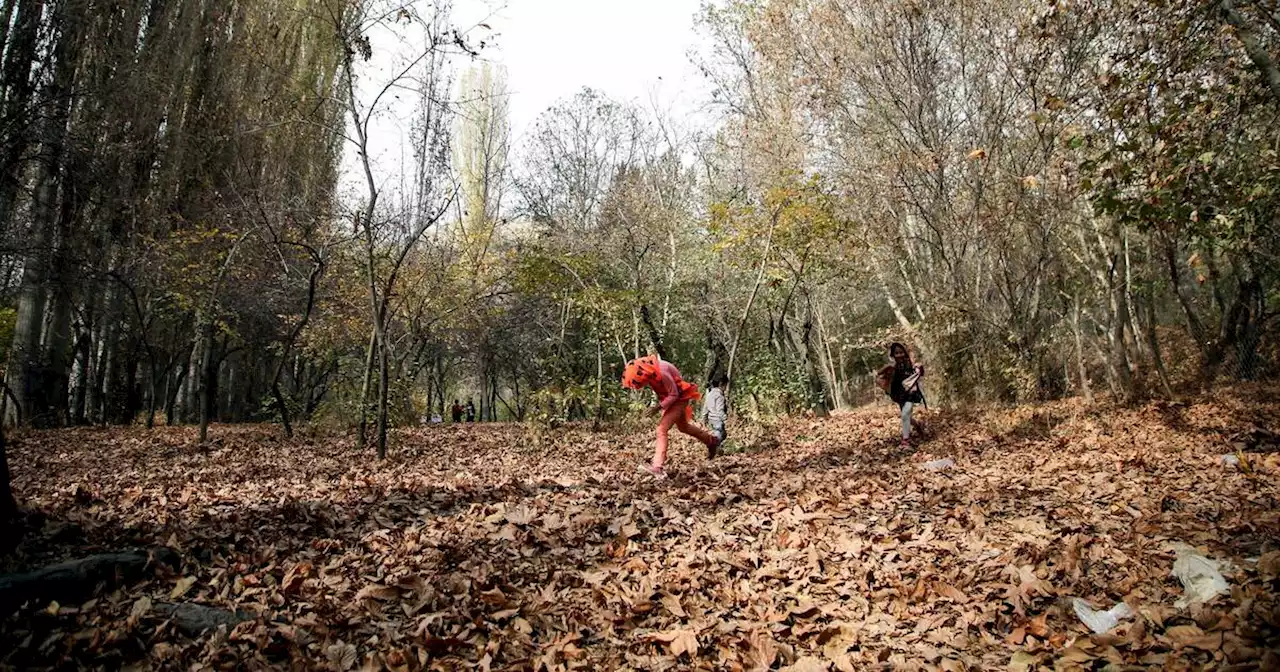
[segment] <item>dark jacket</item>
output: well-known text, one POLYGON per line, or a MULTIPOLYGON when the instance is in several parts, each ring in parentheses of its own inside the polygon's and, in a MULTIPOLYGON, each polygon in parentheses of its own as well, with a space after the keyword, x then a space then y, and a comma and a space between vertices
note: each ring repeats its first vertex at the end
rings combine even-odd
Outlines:
POLYGON ((919 369, 922 373, 923 368, 912 364, 908 361, 895 366, 889 394, 892 400, 900 406, 908 402, 918 404, 923 402, 923 396, 918 382, 909 390, 904 388, 904 381, 919 369))

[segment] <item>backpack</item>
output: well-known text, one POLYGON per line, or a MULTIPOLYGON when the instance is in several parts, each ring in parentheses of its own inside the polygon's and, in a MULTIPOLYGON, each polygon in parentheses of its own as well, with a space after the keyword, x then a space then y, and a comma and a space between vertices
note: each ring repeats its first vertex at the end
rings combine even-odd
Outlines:
POLYGON ((888 365, 878 370, 876 377, 876 385, 886 394, 891 394, 892 381, 895 369, 894 365, 888 365))

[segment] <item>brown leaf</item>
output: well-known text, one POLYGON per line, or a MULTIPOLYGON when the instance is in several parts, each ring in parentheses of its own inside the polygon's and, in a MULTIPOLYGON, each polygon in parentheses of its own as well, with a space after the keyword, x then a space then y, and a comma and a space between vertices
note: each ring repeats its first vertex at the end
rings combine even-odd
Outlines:
POLYGON ((855 672, 859 669, 855 664, 853 659, 847 654, 841 654, 832 658, 832 667, 839 672, 855 672))
POLYGON ((675 595, 664 595, 660 600, 661 604, 671 613, 678 618, 687 618, 687 614, 681 606, 679 597, 675 595))
POLYGON ((947 583, 939 583, 934 586, 935 592, 940 596, 948 598, 956 603, 963 604, 968 602, 970 598, 963 592, 957 588, 947 583))
POLYGON ((281 593, 288 594, 298 591, 305 580, 311 573, 313 567, 311 562, 303 561, 293 565, 286 573, 281 583, 281 593))
POLYGON ((1165 634, 1177 648, 1194 648, 1209 651, 1216 651, 1222 647, 1222 632, 1205 633, 1199 627, 1192 625, 1181 625, 1168 628, 1165 634))
POLYGON ((791 665, 781 668, 786 672, 828 672, 831 666, 829 662, 813 656, 804 656, 791 665))
POLYGON ((1034 618, 1029 621, 1026 627, 1027 633, 1034 636, 1044 638, 1048 633, 1048 629, 1047 625, 1048 613, 1044 613, 1039 616, 1034 618))
POLYGON ((537 512, 525 505, 521 504, 511 509, 507 510, 505 517, 507 521, 515 525, 530 525, 539 518, 537 512))
POLYGON ((1261 556, 1258 561, 1257 566, 1259 575, 1266 579, 1274 580, 1280 577, 1280 551, 1272 551, 1261 556))
POLYGON ((749 645, 747 655, 750 670, 767 670, 771 668, 777 656, 778 648, 772 637, 767 630, 758 629, 750 632, 747 639, 749 645))
POLYGON ((325 648, 325 654, 330 663, 339 670, 343 672, 353 669, 356 665, 358 658, 356 648, 352 645, 340 641, 325 648))
POLYGON ((130 612, 130 617, 135 621, 148 614, 152 607, 152 601, 149 597, 144 595, 136 600, 132 606, 130 612))
POLYGON ((384 601, 392 600, 399 597, 399 592, 394 588, 379 584, 369 584, 356 593, 355 597, 356 601, 370 599, 384 601))
POLYGON ((177 581, 176 585, 169 594, 169 599, 176 599, 186 594, 197 581, 197 577, 184 577, 177 581))
POLYGON ((378 654, 374 652, 366 654, 364 661, 360 669, 361 672, 382 672, 383 668, 382 662, 380 660, 378 654))
POLYGON ((1083 649, 1081 642, 1077 642, 1077 644, 1062 651, 1058 657, 1058 661, 1082 664, 1096 659, 1098 657, 1083 649))
POLYGON ((384 662, 389 669, 393 672, 407 672, 410 668, 408 656, 402 650, 392 650, 386 656, 384 662))
POLYGON ((519 613, 519 608, 511 608, 513 609, 500 610, 490 615, 490 619, 496 621, 501 621, 513 617, 519 613))
POLYGON ((666 643, 673 656, 678 656, 686 652, 692 657, 696 656, 699 646, 696 633, 690 630, 673 630, 664 632, 651 633, 645 637, 648 641, 654 641, 666 643))
POLYGON ((854 624, 843 623, 830 626, 819 635, 817 642, 822 648, 823 654, 829 659, 834 660, 849 651, 853 646, 859 642, 859 636, 860 628, 854 624))
POLYGON ((1018 651, 1013 654, 1008 664, 1008 670, 1011 672, 1030 672, 1039 662, 1039 658, 1031 653, 1024 651, 1018 651))

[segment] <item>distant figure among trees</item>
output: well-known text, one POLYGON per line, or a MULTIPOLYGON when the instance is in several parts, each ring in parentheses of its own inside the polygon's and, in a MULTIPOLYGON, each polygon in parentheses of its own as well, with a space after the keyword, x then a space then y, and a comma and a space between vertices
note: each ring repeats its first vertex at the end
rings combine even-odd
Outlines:
POLYGON ((462 423, 464 410, 458 399, 455 399, 451 408, 452 423, 462 423))
POLYGON ((469 397, 466 406, 466 421, 469 423, 475 423, 477 414, 476 408, 472 399, 469 397))
POLYGON ((905 448, 910 446, 912 414, 915 405, 925 402, 920 383, 925 371, 922 365, 913 363, 910 354, 905 345, 895 342, 890 345, 889 352, 892 363, 881 369, 877 375, 877 385, 888 394, 893 401, 899 405, 901 416, 901 446, 905 448))

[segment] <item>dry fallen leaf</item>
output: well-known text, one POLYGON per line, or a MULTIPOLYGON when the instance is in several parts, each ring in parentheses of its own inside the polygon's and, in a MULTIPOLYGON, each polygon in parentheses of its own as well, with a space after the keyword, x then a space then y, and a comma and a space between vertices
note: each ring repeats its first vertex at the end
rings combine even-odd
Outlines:
POLYGON ((672 656, 678 656, 687 652, 691 657, 696 655, 699 645, 696 633, 690 630, 681 629, 648 634, 645 638, 649 641, 661 642, 667 644, 672 656))
POLYGON ((1272 551, 1261 556, 1257 564, 1259 575, 1263 578, 1273 580, 1280 578, 1280 551, 1272 551))
POLYGON ((675 595, 664 595, 660 601, 661 603, 670 613, 678 618, 687 618, 687 614, 681 606, 679 597, 675 595))
POLYGON ((305 561, 294 564, 285 575, 281 583, 281 592, 285 594, 289 594, 297 591, 301 586, 303 582, 310 574, 312 570, 312 565, 309 561, 305 561))
POLYGON ((747 655, 748 669, 755 671, 770 669, 778 654, 778 647, 770 634, 766 630, 758 629, 750 632, 747 639, 748 645, 747 655))
MULTIPOLYGON (((1077 400, 983 411, 963 419, 936 412, 918 458, 962 460, 963 474, 905 468, 885 448, 894 433, 893 416, 876 407, 817 420, 785 420, 770 428, 770 447, 703 466, 684 436, 673 443, 671 478, 660 483, 634 476, 634 464, 652 452, 651 435, 564 426, 551 450, 533 450, 518 425, 396 429, 396 458, 380 464, 346 437, 301 436, 286 441, 274 427, 218 426, 223 442, 209 452, 187 450, 192 428, 117 428, 28 434, 9 453, 24 504, 91 531, 96 545, 165 544, 178 549, 187 577, 167 569, 47 617, 45 599, 0 625, 0 648, 15 669, 94 668, 101 659, 175 669, 326 667, 347 672, 365 664, 394 669, 671 669, 701 665, 759 671, 815 663, 830 669, 1032 669, 1145 665, 1181 670, 1250 663, 1268 655, 1269 615, 1280 606, 1269 588, 1280 554, 1236 557, 1229 549, 1257 544, 1276 516, 1262 477, 1280 473, 1280 456, 1249 453, 1258 479, 1214 466, 1212 488, 1204 488, 1205 461, 1186 458, 1237 441, 1223 427, 1267 427, 1280 420, 1280 403, 1223 390, 1222 400, 1098 409, 1077 400), (1168 540, 1182 540, 1236 566, 1229 593, 1190 612, 1174 609, 1168 540), (1129 601, 1138 614, 1103 637, 1084 636, 1081 622, 1057 600, 1076 595, 1098 605, 1129 601), (185 584, 178 607, 246 621, 190 636, 150 603, 185 584), (50 624, 46 632, 18 634, 28 621, 50 624), (1224 529, 1242 535, 1235 545, 1221 543, 1224 529)), ((76 557, 75 535, 39 535, 41 557, 76 557)))
POLYGON ((178 580, 175 586, 171 591, 169 595, 169 599, 176 599, 186 594, 197 581, 197 577, 185 577, 178 580))
POLYGON ((969 602, 969 597, 955 587, 945 583, 940 583, 935 585, 935 591, 939 595, 948 598, 957 603, 963 604, 969 602))
POLYGON ((148 614, 152 607, 152 602, 149 596, 144 595, 136 600, 133 604, 130 611, 130 617, 135 621, 148 614))
POLYGON ((357 650, 353 645, 344 643, 340 641, 325 648, 325 654, 330 663, 340 671, 345 672, 354 668, 357 662, 358 658, 357 650))
POLYGON ((363 600, 370 599, 384 601, 392 600, 399 597, 399 590, 388 586, 377 584, 371 584, 366 586, 356 593, 355 600, 363 600))
POLYGON ((804 656, 791 665, 781 668, 786 672, 827 672, 830 668, 829 662, 813 656, 804 656))
POLYGON ((534 522, 538 517, 535 511, 524 505, 520 505, 507 511, 506 516, 506 520, 515 525, 528 525, 534 522))

